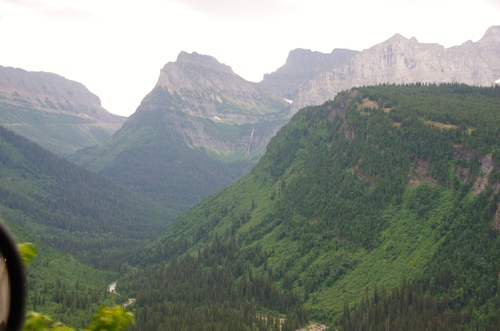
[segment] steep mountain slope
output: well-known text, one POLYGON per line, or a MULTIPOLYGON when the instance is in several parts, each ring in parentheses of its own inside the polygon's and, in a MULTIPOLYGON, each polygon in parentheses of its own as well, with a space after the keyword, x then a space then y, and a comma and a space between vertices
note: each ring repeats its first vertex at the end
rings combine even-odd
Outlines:
POLYGON ((0 126, 0 201, 3 216, 12 222, 36 235, 39 239, 49 245, 71 254, 85 262, 107 268, 119 268, 126 260, 127 252, 152 239, 169 224, 169 215, 152 203, 142 199, 132 192, 97 174, 76 166, 70 162, 51 153, 25 138, 0 126), (119 258, 112 261, 107 259, 112 254, 119 258))
POLYGON ((0 66, 0 124, 5 126, 35 141, 44 147, 60 155, 68 155, 83 147, 99 144, 110 138, 113 133, 123 124, 126 118, 111 114, 101 107, 99 98, 86 89, 82 84, 64 78, 55 74, 43 72, 30 72, 20 69, 0 66))
POLYGON ((400 84, 421 82, 436 83, 458 82, 473 85, 491 86, 500 76, 500 26, 488 28, 482 39, 477 42, 468 41, 461 45, 447 48, 437 44, 421 44, 415 38, 407 39, 399 34, 354 56, 349 62, 341 66, 320 73, 301 88, 292 105, 294 112, 305 106, 320 104, 334 97, 338 92, 357 86, 365 86, 386 83, 400 84))
POLYGON ((499 328, 498 272, 500 268, 500 234, 497 229, 500 216, 500 115, 500 87, 482 88, 456 84, 439 86, 418 84, 405 86, 380 86, 354 89, 341 93, 332 101, 321 106, 304 108, 272 139, 257 166, 244 178, 205 200, 179 217, 162 238, 145 249, 140 258, 143 269, 120 282, 118 290, 127 292, 137 298, 136 311, 139 329, 166 329, 175 319, 177 328, 201 329, 193 324, 188 312, 199 311, 199 319, 211 323, 209 316, 220 316, 226 326, 241 323, 247 326, 263 323, 262 330, 275 326, 266 325, 272 318, 259 319, 263 312, 265 316, 288 315, 285 330, 294 330, 309 317, 349 329, 349 325, 378 325, 386 321, 397 329, 410 325, 414 329, 434 328, 437 322, 443 329, 482 326, 486 329, 499 328), (411 315, 397 301, 400 294, 403 302, 428 300, 438 306, 431 314, 411 315), (385 308, 375 305, 371 316, 360 315, 360 323, 354 317, 365 312, 352 305, 368 297, 375 288, 375 298, 384 297, 385 308), (420 291, 405 296, 409 281, 421 283, 420 291), (395 315, 388 308, 391 304, 398 308, 395 315), (384 292, 394 287, 393 294, 384 292), (273 303, 282 296, 281 304, 273 303), (309 312, 303 311, 302 301, 309 312), (378 315, 378 321, 369 320, 378 315))
POLYGON ((143 100, 137 110, 109 142, 99 147, 86 149, 76 154, 74 160, 79 164, 102 173, 111 178, 148 197, 166 204, 179 211, 184 210, 208 195, 229 184, 249 170, 269 140, 288 118, 288 103, 283 99, 263 91, 255 84, 246 81, 233 73, 229 67, 220 63, 212 57, 196 54, 181 53, 176 62, 166 64, 161 71, 157 85, 143 100))
POLYGON ((173 218, 163 209, 100 175, 76 166, 72 163, 42 148, 26 138, 0 126, 0 220, 6 223, 19 242, 31 242, 36 245, 38 255, 28 268, 28 291, 27 310, 35 310, 50 314, 53 318, 81 327, 86 326, 99 305, 112 305, 116 295, 106 294, 106 286, 129 268, 129 264, 136 264, 136 250, 154 239, 166 228, 173 218))
POLYGON ((263 80, 258 84, 263 88, 287 99, 293 100, 299 89, 316 75, 321 72, 327 71, 342 65, 359 52, 345 49, 335 49, 329 54, 303 49, 297 49, 290 51, 285 64, 274 72, 269 74, 265 74, 263 80))

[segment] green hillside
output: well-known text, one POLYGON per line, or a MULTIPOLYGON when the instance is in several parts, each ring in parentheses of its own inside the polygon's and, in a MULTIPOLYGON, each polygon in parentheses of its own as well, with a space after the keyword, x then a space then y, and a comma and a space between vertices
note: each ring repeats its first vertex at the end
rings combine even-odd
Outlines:
POLYGON ((173 217, 163 209, 121 186, 97 174, 76 166, 70 162, 49 152, 27 139, 0 126, 0 216, 7 224, 19 242, 33 242, 40 252, 28 269, 28 310, 37 309, 69 323, 83 326, 87 324, 98 305, 114 300, 112 295, 106 295, 106 286, 129 269, 131 264, 137 264, 137 250, 158 237, 166 228, 173 217))
POLYGON ((82 115, 78 116, 61 112, 43 112, 28 106, 23 107, 0 102, 0 124, 36 142, 42 146, 60 155, 69 156, 79 149, 109 140, 116 130, 120 123, 109 125, 98 123, 96 120, 84 118, 82 115))
POLYGON ((287 317, 282 330, 294 330, 309 319, 318 320, 342 329, 403 329, 499 329, 498 272, 500 268, 499 206, 500 174, 500 87, 482 88, 456 84, 435 86, 417 84, 409 86, 384 86, 357 88, 338 94, 335 99, 321 106, 304 108, 272 139, 257 166, 241 180, 206 199, 179 217, 161 238, 144 249, 139 259, 142 268, 118 283, 118 290, 136 298, 137 329, 200 330, 208 324, 219 330, 278 329, 276 316, 287 317))

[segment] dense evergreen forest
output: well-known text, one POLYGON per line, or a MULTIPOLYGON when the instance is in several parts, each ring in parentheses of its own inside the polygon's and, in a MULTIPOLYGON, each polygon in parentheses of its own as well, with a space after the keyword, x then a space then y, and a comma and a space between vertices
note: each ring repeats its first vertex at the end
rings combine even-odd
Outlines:
POLYGON ((173 260, 168 265, 146 267, 123 281, 125 285, 120 286, 120 290, 125 292, 136 299, 136 318, 138 330, 290 330, 294 330, 309 321, 299 292, 279 290, 273 280, 272 269, 267 269, 267 255, 258 247, 243 249, 235 236, 225 239, 215 238, 214 242, 199 251, 193 256, 189 255, 173 260), (253 268, 262 267, 267 273, 254 273, 253 268), (277 314, 277 312, 287 319, 282 322, 277 314))
POLYGON ((79 167, 68 161, 51 153, 23 137, 0 126, 0 216, 14 234, 18 242, 33 242, 40 252, 28 269, 28 308, 50 313, 53 317, 78 326, 87 324, 98 305, 115 300, 112 295, 106 293, 106 286, 125 272, 134 264, 138 249, 156 238, 166 228, 173 218, 166 210, 102 176, 79 167))
POLYGON ((167 329, 188 330, 274 330, 279 317, 287 317, 282 328, 293 330, 310 319, 321 321, 341 330, 364 329, 494 330, 500 328, 498 288, 500 264, 499 210, 500 172, 500 87, 476 87, 457 84, 434 85, 415 84, 405 86, 385 85, 355 88, 341 93, 324 105, 302 109, 271 141, 264 156, 249 175, 205 200, 179 217, 159 240, 147 246, 139 256, 137 269, 118 282, 118 291, 136 298, 137 330, 167 329))

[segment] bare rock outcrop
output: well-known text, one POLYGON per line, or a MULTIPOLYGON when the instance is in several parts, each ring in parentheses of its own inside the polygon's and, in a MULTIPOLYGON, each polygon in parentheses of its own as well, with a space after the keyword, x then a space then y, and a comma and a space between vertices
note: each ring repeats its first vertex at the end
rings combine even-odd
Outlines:
POLYGON ((181 52, 176 61, 167 63, 161 71, 157 86, 162 88, 171 95, 177 97, 179 102, 184 106, 182 110, 187 113, 202 115, 210 118, 214 116, 223 117, 234 117, 235 122, 239 120, 247 121, 246 116, 262 115, 275 112, 284 108, 288 105, 284 99, 266 92, 259 88, 257 84, 247 81, 234 73, 230 67, 219 62, 213 57, 196 53, 181 52))
POLYGON ((481 166, 481 170, 479 175, 476 179, 473 186, 473 193, 477 195, 485 191, 485 190, 489 183, 488 177, 494 167, 493 163, 492 156, 493 155, 489 154, 481 157, 479 160, 481 166))
POLYGON ((492 226, 495 229, 499 231, 500 231, 500 202, 499 202, 497 210, 495 216, 492 226))

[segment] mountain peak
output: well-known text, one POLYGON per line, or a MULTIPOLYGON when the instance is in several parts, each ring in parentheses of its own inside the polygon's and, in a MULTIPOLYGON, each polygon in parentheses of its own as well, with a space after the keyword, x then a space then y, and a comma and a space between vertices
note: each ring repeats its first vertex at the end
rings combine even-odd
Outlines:
POLYGON ((221 63, 215 58, 211 56, 207 55, 200 54, 196 52, 190 53, 183 51, 177 57, 176 63, 181 64, 188 64, 196 66, 205 67, 220 70, 233 73, 231 67, 221 63))
POLYGON ((485 44, 492 43, 497 44, 500 40, 500 26, 493 26, 489 28, 488 28, 484 35, 479 41, 480 43, 485 44))
POLYGON ((98 96, 89 91, 84 85, 78 82, 70 80, 54 73, 28 71, 20 68, 6 67, 0 66, 0 91, 14 90, 19 92, 24 91, 28 91, 33 94, 41 94, 43 95, 50 94, 60 98, 67 98, 78 99, 99 107, 101 106, 101 102, 98 96))
POLYGON ((414 37, 412 37, 409 39, 398 33, 397 33, 394 35, 385 42, 386 43, 392 43, 396 42, 400 43, 403 42, 407 42, 418 43, 418 40, 414 37))
POLYGON ((494 38, 498 38, 500 35, 500 26, 493 26, 489 28, 488 28, 483 37, 484 38, 489 38, 493 37, 494 38))
POLYGON ((272 92, 287 99, 293 99, 302 85, 306 83, 320 72, 323 72, 337 67, 344 64, 357 54, 357 51, 345 49, 334 49, 330 54, 299 48, 290 51, 285 64, 274 72, 270 74, 265 74, 263 80, 259 84, 267 90, 272 92))
MULTIPOLYGON (((221 63, 213 57, 196 53, 181 52, 178 56, 177 61, 167 63, 161 71, 157 86, 163 90, 163 97, 169 95, 168 100, 164 103, 162 107, 168 106, 172 109, 180 110, 184 113, 198 117, 200 116, 210 119, 223 117, 228 122, 239 123, 257 121, 257 117, 265 114, 283 111, 289 105, 283 99, 268 92, 264 91, 255 84, 247 81, 233 72, 229 66, 221 63)), ((144 99, 142 103, 156 103, 157 92, 144 99)))
POLYGON ((406 38, 402 35, 398 33, 394 34, 389 40, 393 40, 391 39, 397 40, 402 39, 407 40, 407 38, 406 38))

